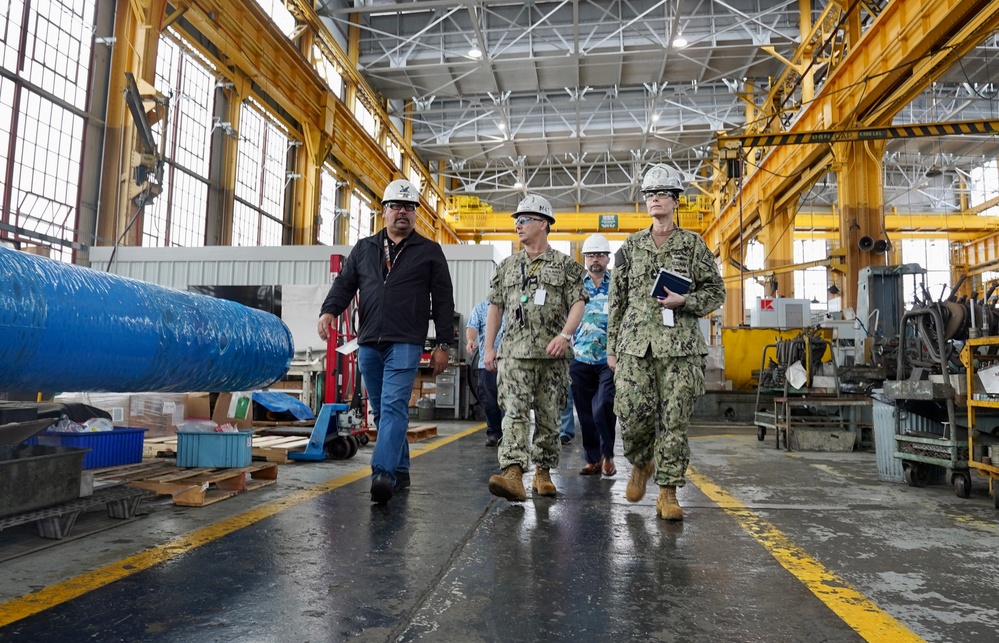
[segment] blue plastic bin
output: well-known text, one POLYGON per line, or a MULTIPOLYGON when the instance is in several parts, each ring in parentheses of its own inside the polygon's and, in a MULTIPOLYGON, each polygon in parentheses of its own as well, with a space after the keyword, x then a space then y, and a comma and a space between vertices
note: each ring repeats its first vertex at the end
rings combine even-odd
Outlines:
POLYGON ((248 466, 252 460, 252 431, 243 431, 227 433, 207 432, 177 431, 177 466, 182 467, 217 468, 238 468, 248 466))
POLYGON ((79 433, 66 433, 45 431, 27 440, 24 444, 36 444, 48 446, 56 446, 73 447, 90 449, 83 461, 83 469, 102 468, 142 462, 144 433, 149 429, 141 428, 117 427, 110 431, 79 433))

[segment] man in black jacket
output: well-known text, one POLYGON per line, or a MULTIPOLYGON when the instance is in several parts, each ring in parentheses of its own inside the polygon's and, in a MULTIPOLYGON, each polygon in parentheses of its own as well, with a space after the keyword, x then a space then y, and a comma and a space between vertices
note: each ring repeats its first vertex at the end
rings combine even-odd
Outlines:
POLYGON ((341 273, 334 281, 321 309, 317 332, 324 341, 328 338, 332 321, 344 311, 359 291, 359 336, 358 363, 378 432, 371 464, 372 469, 371 500, 380 504, 386 503, 393 493, 410 486, 410 459, 406 433, 408 426, 408 402, 426 341, 431 317, 435 323, 437 345, 432 354, 433 371, 435 376, 447 366, 450 346, 454 339, 454 307, 452 281, 441 246, 415 232, 416 209, 419 205, 419 194, 408 180, 395 180, 387 186, 382 199, 385 228, 374 235, 361 239, 349 254, 341 273))

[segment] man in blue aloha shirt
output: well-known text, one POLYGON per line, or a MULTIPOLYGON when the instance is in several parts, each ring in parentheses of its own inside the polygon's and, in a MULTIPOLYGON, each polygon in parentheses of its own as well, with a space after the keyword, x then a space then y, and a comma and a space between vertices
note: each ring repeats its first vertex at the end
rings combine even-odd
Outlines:
POLYGON ((613 460, 616 418, 614 411, 615 388, 612 371, 607 364, 607 339, 608 303, 611 275, 608 269, 610 250, 609 241, 601 235, 593 234, 584 241, 582 252, 587 273, 583 281, 586 292, 589 297, 582 321, 575 333, 573 342, 574 358, 570 366, 571 388, 579 421, 586 465, 579 471, 581 475, 615 476, 616 470, 613 460))
MULTIPOLYGON (((484 300, 474 307, 466 326, 466 351, 470 355, 477 350, 478 356, 477 365, 478 373, 476 395, 486 416, 487 427, 486 432, 486 447, 497 447, 502 437, 502 423, 503 413, 497 402, 498 389, 497 372, 485 370, 484 355, 485 329, 489 305, 489 300, 484 300)), ((497 335, 494 346, 497 351, 505 328, 505 320, 497 335)))

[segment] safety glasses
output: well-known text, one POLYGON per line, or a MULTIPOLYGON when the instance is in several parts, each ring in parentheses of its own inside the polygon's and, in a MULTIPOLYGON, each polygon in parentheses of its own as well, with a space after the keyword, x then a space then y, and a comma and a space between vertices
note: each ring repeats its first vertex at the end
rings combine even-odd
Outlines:
POLYGON ((411 203, 391 202, 386 205, 390 209, 397 212, 403 210, 410 213, 416 211, 416 205, 411 203))
POLYGON ((531 222, 538 221, 545 221, 542 219, 526 216, 520 216, 514 220, 515 225, 525 225, 531 222))

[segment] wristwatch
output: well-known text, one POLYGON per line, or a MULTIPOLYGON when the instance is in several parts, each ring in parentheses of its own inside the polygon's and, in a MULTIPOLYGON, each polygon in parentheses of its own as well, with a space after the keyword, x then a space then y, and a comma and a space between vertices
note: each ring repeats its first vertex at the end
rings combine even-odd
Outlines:
POLYGON ((569 334, 564 332, 561 332, 558 334, 568 342, 571 343, 572 339, 572 335, 569 334))

